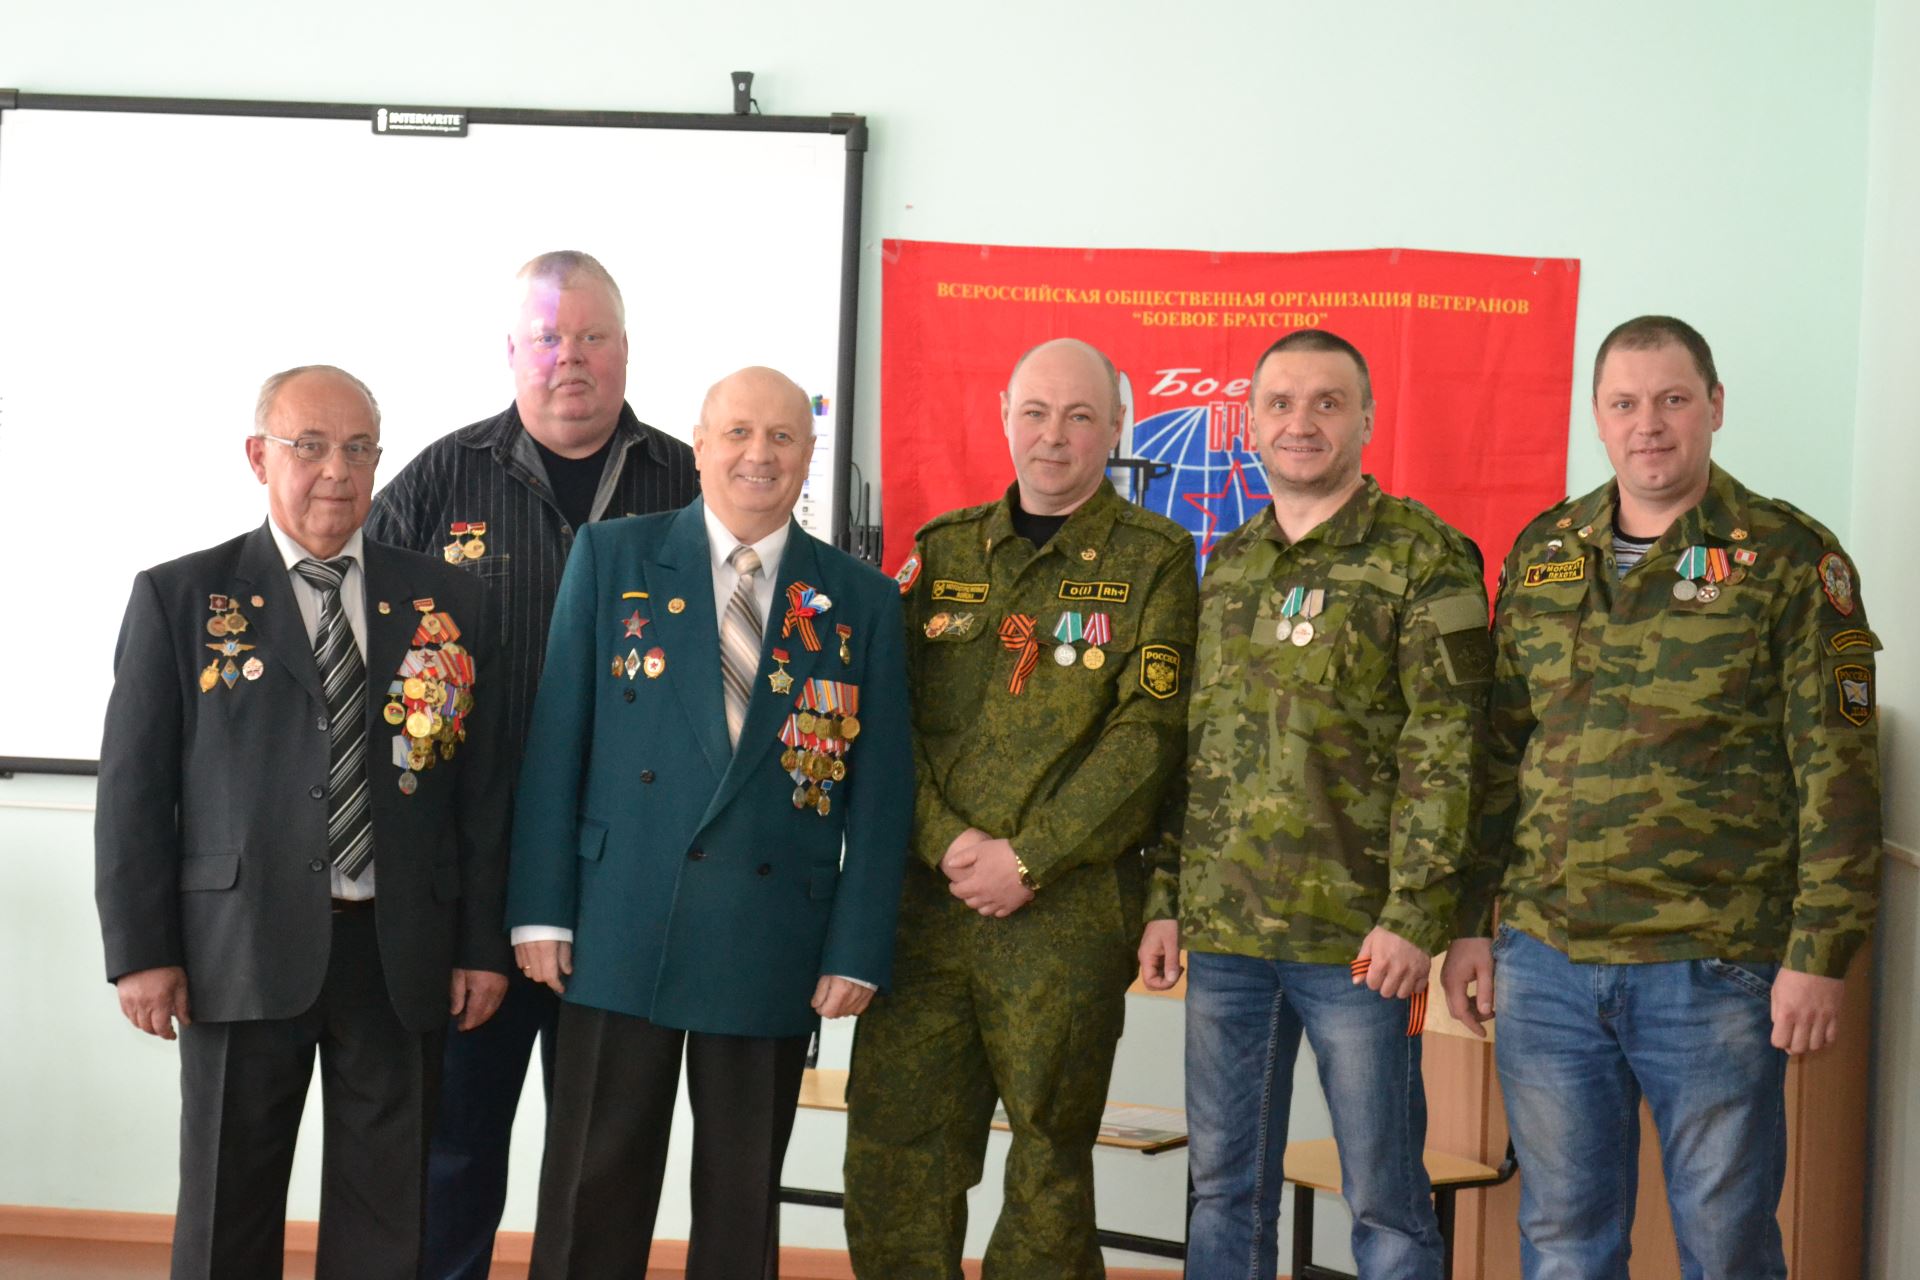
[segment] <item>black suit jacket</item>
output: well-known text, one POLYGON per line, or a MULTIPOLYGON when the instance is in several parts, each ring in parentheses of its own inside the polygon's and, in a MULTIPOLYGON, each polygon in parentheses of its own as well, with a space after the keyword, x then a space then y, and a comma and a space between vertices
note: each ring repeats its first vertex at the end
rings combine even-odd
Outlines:
MULTIPOLYGON (((185 966, 192 1017, 212 1021, 292 1017, 313 1005, 326 974, 331 936, 331 881, 327 842, 329 736, 320 677, 287 569, 265 524, 248 535, 142 572, 136 579, 118 642, 100 765, 96 822, 96 897, 103 929, 108 979, 156 966, 185 966), (206 630, 213 593, 230 596, 251 625, 237 640, 256 646, 235 661, 260 658, 261 675, 201 689, 200 674, 221 641, 206 630)), ((490 658, 482 583, 432 558, 366 539, 363 564, 366 591, 368 770, 375 846, 376 928, 389 996, 403 1024, 420 1032, 445 1024, 451 968, 511 969, 502 925, 508 794, 500 778, 488 679, 490 658), (477 667, 467 739, 454 756, 418 773, 418 791, 404 794, 383 707, 421 616, 412 602, 429 597, 454 620, 477 667)))

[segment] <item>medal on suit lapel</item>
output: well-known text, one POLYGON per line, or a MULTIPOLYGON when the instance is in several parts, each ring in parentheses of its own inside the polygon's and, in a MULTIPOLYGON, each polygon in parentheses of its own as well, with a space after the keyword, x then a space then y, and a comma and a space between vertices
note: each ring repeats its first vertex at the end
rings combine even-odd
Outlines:
POLYGON ((648 651, 642 662, 642 667, 646 675, 650 679, 656 678, 662 674, 666 668, 666 656, 663 649, 656 646, 648 651))
POLYGON ((852 626, 844 624, 836 624, 836 631, 839 638, 839 656, 844 666, 851 666, 851 654, 849 642, 852 634, 852 626))
POLYGON ((785 666, 791 660, 788 651, 774 647, 770 652, 779 669, 768 674, 769 687, 774 694, 784 696, 792 690, 793 678, 785 666))
POLYGON ((404 795, 413 795, 420 785, 420 775, 440 760, 451 760, 466 735, 465 719, 472 709, 475 668, 471 654, 457 642, 462 631, 449 612, 437 609, 435 599, 426 596, 411 602, 418 615, 410 646, 389 688, 382 718, 402 731, 394 738, 394 764, 402 770, 396 784, 404 795))

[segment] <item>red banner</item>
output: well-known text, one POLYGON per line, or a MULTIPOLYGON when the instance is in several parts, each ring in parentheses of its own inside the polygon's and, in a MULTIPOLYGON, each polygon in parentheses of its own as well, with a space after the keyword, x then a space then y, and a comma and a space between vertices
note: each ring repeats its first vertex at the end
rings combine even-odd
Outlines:
POLYGON ((1526 521, 1564 496, 1578 261, 1402 250, 1270 254, 1020 248, 890 240, 883 244, 882 457, 885 568, 905 560, 918 527, 940 512, 996 499, 1014 475, 999 417, 999 394, 1018 355, 1044 339, 1072 335, 1103 349, 1122 371, 1129 411, 1120 454, 1141 464, 1111 472, 1122 491, 1193 531, 1201 563, 1214 542, 1264 505, 1269 495, 1245 416, 1251 371, 1258 354, 1285 332, 1316 326, 1350 339, 1367 356, 1377 407, 1374 433, 1362 463, 1387 491, 1420 500, 1478 542, 1493 571, 1526 521))

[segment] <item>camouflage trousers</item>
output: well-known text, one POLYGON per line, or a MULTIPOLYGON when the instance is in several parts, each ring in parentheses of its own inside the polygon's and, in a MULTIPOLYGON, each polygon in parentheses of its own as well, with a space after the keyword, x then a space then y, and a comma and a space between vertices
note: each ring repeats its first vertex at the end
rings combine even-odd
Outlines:
POLYGON ((967 1218, 967 1191, 980 1181, 996 1098, 1003 1102, 1011 1132, 1001 1211, 983 1258, 984 1280, 1077 1280, 1106 1274, 1095 1236, 1092 1153, 1124 1017, 1125 991, 1134 972, 1138 930, 1113 866, 1097 866, 1074 871, 1006 920, 985 919, 950 897, 941 874, 910 866, 899 927, 894 988, 859 1018, 852 1054, 845 1170, 847 1238, 855 1275, 882 1280, 958 1280, 967 1218))

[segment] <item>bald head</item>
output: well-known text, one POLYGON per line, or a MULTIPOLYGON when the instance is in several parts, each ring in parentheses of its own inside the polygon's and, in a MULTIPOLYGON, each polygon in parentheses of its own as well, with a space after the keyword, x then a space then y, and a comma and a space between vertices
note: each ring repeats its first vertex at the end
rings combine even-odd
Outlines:
POLYGON ((1034 357, 1045 354, 1053 361, 1071 361, 1077 357, 1086 361, 1104 377, 1109 393, 1109 417, 1117 423, 1122 409, 1122 399, 1117 368, 1106 354, 1090 344, 1076 338, 1058 338, 1043 342, 1029 349, 1018 358, 1009 376, 1007 391, 1010 396, 1023 369, 1034 357))
POLYGON ((1033 515, 1064 515, 1078 508, 1102 486, 1107 459, 1117 444, 1121 428, 1121 405, 1117 372, 1109 359, 1096 348, 1074 339, 1055 339, 1029 350, 1016 364, 1001 402, 1003 426, 1018 479, 1018 495, 1022 508, 1033 515))
POLYGON ((788 521, 803 488, 814 447, 813 417, 810 398, 797 383, 774 369, 749 366, 723 378, 708 390, 692 440, 705 504, 740 544, 757 542, 788 521))
POLYGON ((804 422, 806 434, 810 436, 813 432, 811 397, 796 383, 778 370, 763 366, 748 366, 728 375, 709 388, 703 401, 699 422, 703 427, 709 423, 716 404, 725 402, 735 394, 787 401, 786 412, 804 422))

